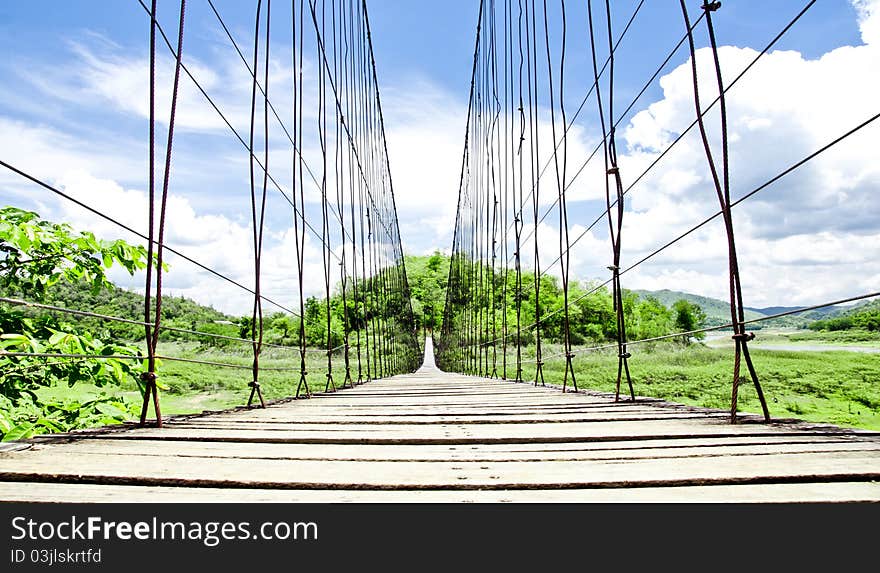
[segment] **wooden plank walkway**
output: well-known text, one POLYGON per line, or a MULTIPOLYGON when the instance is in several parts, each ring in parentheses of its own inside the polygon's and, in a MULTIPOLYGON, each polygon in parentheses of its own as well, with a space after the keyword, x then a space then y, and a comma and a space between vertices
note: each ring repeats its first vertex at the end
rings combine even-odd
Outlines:
POLYGON ((438 372, 429 351, 425 367, 415 374, 388 378, 335 393, 253 409, 171 419, 165 428, 118 428, 41 437, 0 451, 0 500, 75 501, 224 501, 381 502, 514 501, 592 502, 601 501, 880 501, 880 433, 798 423, 759 424, 748 416, 738 425, 728 425, 724 412, 687 407, 648 398, 618 403, 599 393, 562 393, 557 389, 438 372))

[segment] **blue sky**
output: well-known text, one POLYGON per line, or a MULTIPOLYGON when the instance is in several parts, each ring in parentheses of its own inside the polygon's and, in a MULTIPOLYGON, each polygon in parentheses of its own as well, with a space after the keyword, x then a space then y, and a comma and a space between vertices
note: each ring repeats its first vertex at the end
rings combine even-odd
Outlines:
MULTIPOLYGON (((397 85, 416 77, 429 78, 440 86, 466 98, 469 83, 476 21, 479 4, 478 0, 450 0, 441 2, 421 0, 374 0, 368 4, 381 82, 397 85)), ((133 51, 144 51, 148 30, 143 9, 136 0, 81 0, 69 2, 34 0, 30 2, 5 2, 0 5, 0 43, 5 53, 17 59, 67 58, 66 42, 85 33, 97 33, 133 51)), ((820 0, 803 20, 778 45, 784 49, 797 49, 809 57, 815 57, 835 47, 860 42, 855 9, 846 0, 820 0)), ((776 0, 772 2, 747 1, 725 1, 718 31, 719 43, 756 47, 778 32, 783 24, 805 4, 800 0, 776 0)), ((650 46, 662 26, 678 34, 680 26, 677 4, 670 6, 669 0, 648 0, 627 45, 637 52, 650 46), (652 35, 643 34, 649 26, 652 35)), ((206 44, 201 42, 217 25, 205 0, 190 0, 188 7, 188 26, 201 37, 189 43, 188 48, 197 55, 204 55, 206 44)), ((215 4, 239 38, 248 38, 253 26, 253 2, 218 0, 215 4)), ((622 21, 632 13, 636 2, 624 0, 613 2, 617 21, 622 21)), ((165 0, 159 5, 171 30, 177 2, 165 0)), ((289 34, 278 25, 278 35, 288 40, 289 34)))
MULTIPOLYGON (((146 177, 145 62, 150 21, 137 0, 0 2, 0 157, 145 228, 142 209, 146 177)), ((478 1, 372 0, 369 9, 404 248, 415 255, 450 247, 467 105, 478 1)), ((780 43, 759 73, 763 81, 731 93, 734 126, 742 140, 734 150, 735 191, 741 194, 876 110, 880 90, 864 66, 877 63, 877 1, 820 0, 780 43)), ((788 181, 742 212, 743 257, 748 301, 754 306, 790 303, 808 304, 867 291, 880 284, 880 235, 869 197, 878 190, 876 128, 859 141, 788 181), (861 244, 860 257, 847 245, 861 244)), ((247 282, 249 209, 244 151, 192 88, 184 84, 174 163, 172 239, 183 250, 247 282)), ((625 230, 624 259, 635 260, 716 207, 705 198, 701 167, 674 153, 627 206, 632 227, 625 230), (684 186, 670 193, 670 180, 684 186)), ((246 74, 205 0, 189 0, 184 55, 241 131, 250 93, 246 74)), ((629 149, 621 164, 633 174, 656 149, 650 147, 686 125, 689 109, 678 88, 686 78, 687 54, 682 49, 621 124, 629 149)), ((618 53, 617 106, 623 108, 681 35, 682 25, 676 1, 647 0, 618 53)), ((732 75, 803 7, 805 0, 727 0, 715 18, 726 71, 732 75)), ((716 228, 632 275, 625 287, 688 290, 711 296, 724 296, 723 259, 716 228)), ((115 237, 119 231, 4 172, 0 176, 0 202, 19 205, 115 237)), ((590 82, 583 2, 568 2, 567 105, 576 107, 590 82)), ((180 262, 168 278, 169 289, 231 311, 247 309, 249 299, 180 262)), ((277 196, 270 205, 270 255, 278 260, 272 295, 294 305, 287 210, 277 196)), ((273 100, 283 110, 290 78, 284 67, 289 48, 289 3, 275 1, 273 8, 273 100)), ((217 0, 215 4, 248 58, 252 47, 254 2, 217 0)), ((572 269, 580 279, 604 278, 608 238, 599 231, 586 235, 572 269)), ((590 106, 578 121, 573 154, 591 147, 597 129, 595 112, 590 106)), ((575 225, 592 221, 601 202, 585 183, 573 208, 575 225)), ((170 33, 175 29, 178 1, 159 0, 160 22, 170 33)), ((635 0, 613 1, 616 31, 633 11, 635 0)), ((283 134, 275 127, 270 140, 284 158, 283 134)), ((307 290, 318 290, 320 273, 315 266, 307 290)), ((558 2, 550 1, 551 19, 558 26, 558 2)), ((549 225, 542 236, 550 237, 559 230, 549 225)), ((704 34, 697 34, 698 48, 706 45, 704 34)), ((171 59, 161 50, 166 70, 171 59)))

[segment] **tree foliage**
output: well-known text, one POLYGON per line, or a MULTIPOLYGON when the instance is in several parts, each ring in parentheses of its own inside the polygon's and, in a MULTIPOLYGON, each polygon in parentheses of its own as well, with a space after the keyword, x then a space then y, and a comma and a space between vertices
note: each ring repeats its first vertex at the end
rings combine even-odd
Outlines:
MULTIPOLYGON (((133 405, 115 395, 100 393, 86 400, 46 398, 39 390, 62 385, 71 386, 87 383, 96 387, 113 386, 136 381, 137 361, 112 356, 137 356, 137 349, 112 342, 105 342, 89 331, 51 315, 29 316, 23 310, 0 305, 0 430, 4 440, 25 438, 36 433, 62 430, 121 420, 131 415, 133 405), (45 356, 58 354, 79 356, 74 359, 45 356)), ((147 253, 144 248, 120 240, 110 241, 99 240, 92 233, 75 231, 69 225, 43 220, 37 213, 5 206, 0 211, 0 285, 4 294, 18 294, 37 301, 45 300, 49 292, 63 282, 94 294, 112 286, 105 272, 116 263, 132 274, 146 267, 147 253)))
MULTIPOLYGON (((675 315, 675 325, 677 329, 682 332, 690 332, 702 328, 706 321, 706 316, 700 306, 686 300, 682 299, 675 302, 672 309, 675 315)), ((690 335, 684 335, 686 340, 688 336, 692 336, 698 339, 703 339, 706 334, 701 332, 690 335)))
POLYGON ((73 284, 88 285, 93 293, 112 286, 106 276, 106 270, 115 264, 120 264, 131 274, 146 267, 147 252, 144 247, 130 244, 122 240, 109 241, 97 239, 91 232, 76 232, 66 223, 57 223, 41 219, 37 213, 8 206, 0 208, 0 286, 7 291, 18 291, 29 297, 44 298, 47 289, 64 279, 73 284))
POLYGON ((439 329, 442 322, 442 317, 446 296, 446 287, 449 270, 449 258, 442 255, 438 250, 428 257, 421 256, 407 256, 405 260, 412 299, 413 310, 418 325, 429 330, 439 329))
MULTIPOLYGON (((504 272, 462 259, 451 260, 455 272, 451 273, 445 320, 450 332, 466 333, 473 320, 474 309, 482 309, 481 325, 488 321, 489 336, 481 335, 480 339, 496 339, 507 329, 509 344, 516 342, 517 307, 519 307, 520 341, 524 345, 532 344, 536 337, 534 326, 540 310, 542 340, 561 344, 563 337, 565 297, 558 280, 550 275, 540 276, 540 299, 536 299, 534 272, 522 271, 519 288, 514 270, 504 272)), ((650 338, 703 328, 707 317, 699 305, 683 300, 676 301, 670 309, 657 298, 624 290, 622 304, 628 340, 650 338)), ((611 292, 605 287, 589 282, 572 281, 569 286, 568 300, 569 322, 572 343, 578 345, 613 341, 618 337, 616 313, 611 292)), ((410 258, 418 262, 419 257, 408 257, 408 269, 422 269, 424 265, 412 264, 410 258)), ((421 278, 410 270, 411 282, 421 278)))
POLYGON ((840 315, 812 322, 809 326, 810 330, 825 331, 838 331, 859 329, 873 331, 880 331, 880 301, 872 301, 848 310, 840 315))

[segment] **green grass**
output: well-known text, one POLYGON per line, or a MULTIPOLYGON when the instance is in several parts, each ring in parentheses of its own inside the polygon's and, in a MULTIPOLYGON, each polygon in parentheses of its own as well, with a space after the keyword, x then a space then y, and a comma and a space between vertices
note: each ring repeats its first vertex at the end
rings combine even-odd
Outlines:
MULTIPOLYGON (((168 343, 160 346, 158 352, 164 355, 212 362, 236 364, 248 368, 229 368, 167 360, 163 361, 157 370, 159 383, 167 388, 161 392, 163 407, 166 403, 168 413, 195 413, 203 411, 245 405, 250 392, 249 384, 252 379, 252 358, 248 348, 235 353, 220 349, 207 349, 191 343, 168 343)), ((298 350, 265 348, 261 355, 259 380, 265 400, 274 400, 295 396, 300 379, 300 356, 298 350)), ((327 354, 309 349, 306 355, 307 382, 312 392, 323 392, 327 384, 327 354)), ((345 376, 344 356, 340 350, 332 355, 333 381, 337 388, 342 386, 345 376)), ((351 374, 356 381, 358 376, 356 351, 353 347, 350 352, 351 374)), ((364 377, 366 365, 364 357, 364 377)))
MULTIPOLYGON (((880 430, 880 355, 838 351, 800 352, 765 350, 754 348, 751 352, 772 417, 797 418, 813 422, 834 424, 846 427, 880 430)), ((654 397, 689 405, 730 410, 733 358, 732 350, 710 348, 702 345, 683 347, 677 343, 652 348, 633 347, 629 363, 637 395, 654 397)), ((574 363, 579 387, 613 393, 617 372, 617 353, 595 352, 576 355, 574 363)), ((761 413, 760 404, 753 384, 745 378, 739 389, 738 412, 761 413)), ((561 385, 564 371, 564 358, 546 360, 544 372, 546 382, 561 385)), ((524 378, 534 380, 534 365, 524 359, 524 378)), ((547 346, 544 351, 545 356, 559 353, 559 346, 547 346)), ((741 376, 748 375, 744 362, 741 376)), ((628 392, 624 381, 621 393, 628 392)), ((533 357, 533 349, 529 349, 528 357, 533 357)))
MULTIPOLYGON (((880 355, 841 351, 811 352, 780 351, 755 347, 752 354, 773 418, 791 418, 880 431, 880 355)), ((690 405, 728 410, 730 406, 733 359, 732 350, 698 345, 683 347, 678 343, 632 346, 633 357, 629 361, 637 395, 654 397, 690 405)), ((163 415, 187 414, 246 405, 252 371, 165 360, 158 368, 159 382, 166 388, 160 392, 163 415)), ((293 396, 299 381, 299 357, 295 350, 267 349, 261 358, 261 366, 286 370, 263 370, 259 377, 267 401, 293 396)), ((617 369, 615 352, 593 352, 576 355, 574 362, 579 387, 613 393, 617 369)), ((165 355, 251 366, 248 348, 235 352, 219 349, 206 349, 194 343, 169 343, 160 345, 159 352, 165 355)), ((141 398, 133 383, 127 388, 97 388, 87 385, 40 389, 46 396, 62 394, 83 400, 104 392, 119 392, 137 402, 141 398)), ((307 366, 309 384, 313 391, 322 391, 326 383, 326 355, 309 351, 307 366)), ((751 381, 740 385, 738 408, 740 412, 760 413, 760 405, 751 381)), ((555 358, 547 360, 544 369, 547 384, 562 384, 564 360, 555 358)), ((525 379, 534 379, 534 346, 523 349, 525 379)), ((339 386, 344 376, 343 356, 338 353, 333 356, 334 379, 339 386)), ((559 345, 544 345, 544 356, 560 352, 559 345)), ((512 373, 515 357, 511 354, 508 360, 508 372, 512 373)), ((352 350, 353 376, 358 374, 352 350)))
MULTIPOLYGON (((157 367, 161 411, 164 415, 191 414, 246 405, 251 390, 249 386, 252 377, 250 348, 232 349, 206 348, 196 343, 174 342, 161 342, 158 349, 159 355, 221 363, 236 364, 244 368, 232 368, 163 359, 157 367)), ((298 350, 265 348, 261 354, 259 379, 264 398, 268 401, 295 396, 300 377, 300 358, 298 350)), ((120 395, 137 403, 142 401, 141 395, 133 381, 124 387, 107 386, 99 388, 89 384, 77 384, 70 388, 64 385, 41 388, 36 392, 44 398, 64 397, 81 401, 107 394, 120 395)), ((327 384, 327 354, 310 349, 307 353, 307 381, 312 392, 323 392, 327 384)), ((338 350, 332 356, 333 378, 336 387, 341 387, 345 377, 344 355, 338 350)), ((356 382, 358 374, 356 350, 351 348, 351 374, 356 382)), ((366 361, 364 356, 363 373, 366 377, 366 361)))
POLYGON ((861 329, 850 329, 852 330, 830 331, 812 331, 810 330, 793 332, 788 338, 793 342, 808 341, 817 341, 833 343, 860 344, 868 344, 875 345, 880 343, 880 331, 872 331, 861 329))

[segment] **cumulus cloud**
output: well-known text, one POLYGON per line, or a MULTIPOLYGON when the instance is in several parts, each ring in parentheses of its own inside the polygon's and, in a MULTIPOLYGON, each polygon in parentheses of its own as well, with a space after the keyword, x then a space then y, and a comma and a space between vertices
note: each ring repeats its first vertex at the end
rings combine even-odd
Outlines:
MULTIPOLYGON (((197 212, 187 198, 171 193, 168 201, 165 243, 186 256, 230 279, 249 288, 254 286, 252 227, 234 222, 223 215, 197 212)), ((82 170, 73 170, 62 175, 57 182, 58 187, 84 204, 100 206, 102 212, 126 225, 143 232, 148 203, 147 194, 143 191, 124 188, 113 181, 99 179, 82 170)), ((253 295, 233 284, 172 253, 165 252, 170 269, 164 280, 164 290, 178 296, 186 296, 229 312, 244 314, 249 312, 253 303, 253 295)), ((262 294, 289 309, 297 310, 299 302, 293 227, 266 230, 262 258, 262 294)), ((98 219, 70 202, 58 202, 42 215, 71 223, 75 228, 88 229, 105 238, 120 237, 139 242, 109 221, 98 219)), ((324 288, 321 246, 319 240, 307 233, 305 247, 304 296, 320 295, 324 288)), ((120 269, 112 274, 115 281, 136 290, 143 290, 144 277, 139 275, 132 279, 120 269)), ((264 311, 279 310, 269 303, 264 303, 264 311)))
MULTIPOLYGON (((880 207, 873 199, 880 190, 880 164, 876 163, 880 126, 871 125, 733 210, 747 303, 759 305, 783 302, 812 303, 876 289, 880 257, 878 248, 880 207)), ((775 51, 766 55, 727 93, 732 193, 734 201, 878 112, 880 77, 868 71, 880 67, 880 2, 856 1, 864 45, 839 47, 813 60, 793 51, 775 51)), ((634 261, 720 209, 699 140, 694 132, 684 138, 632 192, 625 221, 624 240, 625 260, 634 261)), ((725 293, 726 251, 723 228, 717 221, 689 237, 625 279, 625 285, 643 288, 673 288, 722 297, 725 293)), ((636 115, 623 131, 627 149, 620 162, 625 176, 634 177, 693 121, 695 114, 689 61, 660 79, 663 97, 636 115)), ((723 46, 718 52, 726 85, 758 55, 754 49, 723 46)), ((710 51, 704 48, 697 53, 701 97, 704 107, 717 96, 710 51)), ((706 118, 715 159, 721 165, 718 106, 706 118)))

